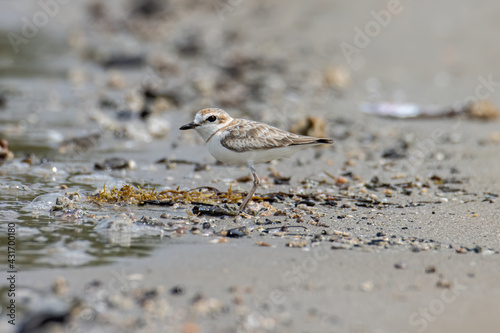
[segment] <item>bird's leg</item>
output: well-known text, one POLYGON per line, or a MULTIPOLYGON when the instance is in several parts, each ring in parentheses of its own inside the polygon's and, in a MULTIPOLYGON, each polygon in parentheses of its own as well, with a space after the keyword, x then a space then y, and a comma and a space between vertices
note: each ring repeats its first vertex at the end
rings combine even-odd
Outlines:
POLYGON ((248 165, 251 171, 253 178, 253 186, 247 195, 242 203, 239 208, 239 211, 244 211, 249 202, 252 198, 260 183, 260 180, 255 170, 253 162, 249 162, 249 164, 248 165))

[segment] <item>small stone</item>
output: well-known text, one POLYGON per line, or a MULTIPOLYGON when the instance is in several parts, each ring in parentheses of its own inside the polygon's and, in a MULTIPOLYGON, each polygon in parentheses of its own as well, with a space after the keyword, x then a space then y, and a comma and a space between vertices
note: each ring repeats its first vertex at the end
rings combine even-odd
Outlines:
POLYGON ((452 285, 452 282, 448 280, 444 279, 440 279, 436 284, 436 287, 446 289, 451 289, 452 285))
POLYGON ((184 227, 179 227, 175 229, 176 234, 182 235, 180 234, 186 234, 186 228, 184 227))
POLYGON ((288 247, 290 247, 303 248, 307 246, 307 241, 305 240, 296 240, 294 241, 289 242, 285 245, 288 247))
POLYGON ((431 266, 427 266, 425 269, 425 273, 430 274, 435 273, 436 271, 436 267, 432 265, 431 266))
POLYGON ((315 117, 311 116, 306 117, 301 119, 290 128, 290 132, 298 134, 305 135, 322 138, 327 136, 325 128, 326 124, 325 119, 319 116, 315 117))
POLYGON ((344 166, 347 167, 352 167, 356 166, 356 162, 354 160, 350 159, 349 159, 345 161, 344 166))
POLYGON ((402 261, 401 261, 399 262, 398 262, 394 264, 394 268, 399 269, 406 269, 408 266, 406 262, 402 261))
POLYGON ((342 176, 335 178, 335 185, 342 185, 348 183, 348 179, 342 176))
POLYGON ((67 283, 65 278, 63 277, 57 277, 52 287, 53 292, 57 295, 63 295, 67 293, 68 289, 67 283))
POLYGON ((489 100, 483 100, 475 103, 470 104, 465 108, 465 112, 470 118, 484 120, 493 120, 498 118, 500 113, 498 107, 489 100))
POLYGON ((234 304, 238 305, 242 305, 244 303, 243 298, 239 296, 235 296, 233 300, 234 304))
POLYGON ((238 238, 247 236, 251 233, 250 232, 246 226, 242 227, 240 227, 226 230, 222 230, 220 233, 221 236, 234 238, 238 238))
POLYGON ((134 223, 141 224, 143 224, 152 227, 165 227, 166 224, 162 222, 158 221, 158 219, 152 217, 144 216, 139 220, 134 223))
POLYGON ((365 292, 369 292, 373 290, 374 286, 374 285, 372 281, 365 281, 360 285, 360 289, 365 292))
POLYGON ((344 249, 350 249, 354 246, 353 245, 339 242, 332 242, 331 249, 335 250, 344 249))
POLYGON ((117 157, 113 157, 107 159, 101 163, 98 162, 94 164, 94 168, 97 170, 114 170, 125 169, 129 168, 130 169, 134 169, 134 165, 136 168, 136 163, 133 161, 117 157))
POLYGON ((445 159, 445 155, 442 153, 439 153, 435 154, 435 159, 438 161, 443 161, 445 159))
POLYGON ((479 254, 483 252, 483 250, 481 246, 478 245, 471 249, 472 251, 479 254))
POLYGON ((14 156, 13 152, 9 150, 9 142, 5 139, 1 139, 0 142, 0 161, 5 160, 9 160, 14 158, 14 156))
POLYGON ((348 68, 340 66, 330 66, 325 69, 323 73, 324 79, 325 84, 329 87, 337 89, 343 89, 349 86, 352 82, 350 70, 348 68))
POLYGON ((484 250, 482 253, 482 256, 489 256, 495 254, 495 251, 487 249, 488 250, 484 250))
POLYGON ((116 89, 121 89, 125 87, 126 83, 126 81, 120 72, 113 70, 111 71, 110 71, 108 75, 108 79, 107 83, 109 88, 116 89))
POLYGON ((210 243, 214 244, 223 243, 229 243, 229 239, 224 237, 220 238, 218 238, 216 239, 210 240, 210 243))
POLYGON ((179 286, 173 286, 175 287, 171 288, 170 293, 173 295, 183 295, 185 292, 185 287, 181 285, 177 285, 179 286))
POLYGON ((67 197, 59 196, 61 197, 57 197, 55 205, 51 207, 50 211, 52 212, 50 213, 57 211, 62 211, 64 212, 73 210, 77 209, 77 206, 67 197))

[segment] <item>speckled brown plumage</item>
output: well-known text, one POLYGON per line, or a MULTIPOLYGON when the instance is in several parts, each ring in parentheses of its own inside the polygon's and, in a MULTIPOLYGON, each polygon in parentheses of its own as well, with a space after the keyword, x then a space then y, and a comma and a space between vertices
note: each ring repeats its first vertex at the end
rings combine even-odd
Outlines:
POLYGON ((330 139, 321 139, 293 134, 269 125, 262 123, 248 120, 238 119, 233 119, 225 128, 226 134, 221 140, 221 144, 226 148, 237 152, 241 152, 253 150, 268 149, 297 145, 320 144, 328 144, 334 142, 330 139))

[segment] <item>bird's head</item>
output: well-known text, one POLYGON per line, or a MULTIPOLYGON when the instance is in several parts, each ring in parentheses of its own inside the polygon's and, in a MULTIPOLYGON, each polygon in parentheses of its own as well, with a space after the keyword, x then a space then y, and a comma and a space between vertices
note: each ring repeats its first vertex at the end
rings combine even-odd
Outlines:
POLYGON ((229 124, 233 119, 228 113, 221 109, 215 108, 209 108, 198 111, 193 122, 187 124, 180 127, 180 130, 184 130, 195 129, 206 142, 215 132, 229 124))

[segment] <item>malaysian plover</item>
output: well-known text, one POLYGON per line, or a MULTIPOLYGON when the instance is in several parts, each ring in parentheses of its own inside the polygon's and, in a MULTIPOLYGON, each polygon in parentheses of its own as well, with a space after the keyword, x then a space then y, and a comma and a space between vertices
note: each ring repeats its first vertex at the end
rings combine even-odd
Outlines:
POLYGON ((261 182, 253 164, 268 162, 273 160, 291 156, 297 151, 306 147, 324 144, 332 144, 333 140, 326 138, 318 138, 294 134, 263 123, 244 119, 234 119, 222 109, 210 108, 198 111, 193 122, 180 127, 181 130, 195 129, 207 144, 209 152, 219 161, 231 165, 246 165, 250 168, 253 178, 253 186, 238 209, 243 212, 261 182))

